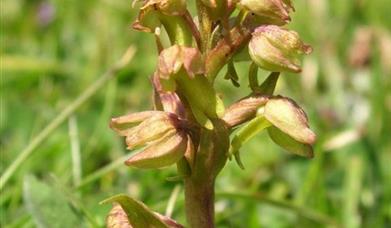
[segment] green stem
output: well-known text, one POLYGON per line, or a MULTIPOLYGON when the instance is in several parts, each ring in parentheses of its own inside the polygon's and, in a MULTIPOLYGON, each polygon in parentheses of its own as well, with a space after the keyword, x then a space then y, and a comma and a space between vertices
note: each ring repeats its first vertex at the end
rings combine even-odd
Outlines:
POLYGON ((189 227, 194 228, 214 228, 214 187, 215 179, 225 164, 227 157, 227 153, 229 145, 229 134, 228 130, 225 126, 223 121, 215 119, 213 120, 214 128, 213 130, 202 129, 200 133, 200 139, 196 155, 195 164, 191 174, 192 175, 184 179, 185 193, 185 202, 186 214, 189 227))
POLYGON ((214 228, 214 181, 199 182, 192 179, 185 179, 185 206, 187 219, 189 227, 194 228, 214 228))

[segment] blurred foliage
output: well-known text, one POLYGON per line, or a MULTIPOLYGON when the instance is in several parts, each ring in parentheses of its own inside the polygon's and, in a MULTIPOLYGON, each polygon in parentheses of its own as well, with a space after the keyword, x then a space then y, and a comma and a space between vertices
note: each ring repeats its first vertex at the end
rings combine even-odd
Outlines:
MULTIPOLYGON (((174 168, 157 171, 130 169, 117 160, 128 154, 122 141, 107 127, 110 117, 151 108, 151 86, 148 80, 156 65, 156 51, 152 36, 131 31, 130 24, 136 15, 129 0, 82 0, 2 0, 1 5, 1 31, 0 35, 1 81, 0 140, 1 150, 0 173, 5 170, 34 136, 38 134, 55 116, 113 64, 131 43, 137 47, 136 57, 118 76, 77 111, 73 117, 76 123, 64 123, 24 162, 1 192, 0 203, 0 227, 36 227, 23 198, 23 180, 26 175, 33 174, 46 183, 52 174, 68 191, 77 208, 85 212, 80 216, 86 227, 103 224, 110 207, 97 204, 101 200, 118 193, 125 193, 142 201, 154 210, 163 214, 171 193, 178 183, 165 180, 175 174, 174 168), (78 187, 73 174, 72 145, 80 146, 82 185, 78 187), (70 137, 70 128, 77 131, 77 137, 70 137), (96 172, 107 165, 111 168, 96 172)), ((292 23, 288 26, 298 31, 305 41, 313 45, 315 52, 303 60, 304 68, 302 75, 282 75, 276 93, 292 97, 305 107, 312 126, 318 134, 314 160, 308 160, 289 155, 275 146, 263 133, 246 145, 242 158, 246 169, 242 170, 233 162, 228 163, 217 181, 217 198, 216 207, 218 227, 324 227, 323 223, 336 222, 344 227, 391 227, 391 5, 388 0, 296 0, 292 23)), ((250 63, 240 63, 238 69, 241 86, 238 90, 220 76, 218 88, 227 104, 249 93, 245 67, 250 63)), ((183 195, 175 203, 173 218, 184 224, 183 195)))

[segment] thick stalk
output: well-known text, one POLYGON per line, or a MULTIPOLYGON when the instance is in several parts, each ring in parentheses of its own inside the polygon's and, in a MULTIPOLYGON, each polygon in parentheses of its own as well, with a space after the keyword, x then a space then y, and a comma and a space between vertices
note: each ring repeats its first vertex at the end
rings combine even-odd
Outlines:
POLYGON ((189 227, 194 228, 214 228, 214 181, 199 182, 191 178, 185 179, 185 204, 186 214, 188 222, 189 227))
POLYGON ((229 133, 223 121, 217 119, 213 120, 214 128, 213 130, 202 129, 200 133, 200 139, 196 155, 195 163, 192 170, 191 176, 185 178, 185 203, 187 219, 190 228, 214 228, 214 183, 216 177, 223 167, 227 159, 227 156, 229 144, 229 133))

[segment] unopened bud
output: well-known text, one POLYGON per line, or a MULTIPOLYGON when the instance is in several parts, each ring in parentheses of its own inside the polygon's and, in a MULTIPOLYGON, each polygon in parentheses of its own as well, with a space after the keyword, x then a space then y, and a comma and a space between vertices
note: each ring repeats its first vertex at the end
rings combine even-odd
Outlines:
POLYGON ((305 113, 294 101, 290 99, 285 97, 278 96, 270 99, 265 105, 263 114, 267 120, 280 130, 299 142, 301 143, 313 145, 315 143, 316 137, 315 133, 310 129, 308 125, 308 121, 307 117, 305 113))
POLYGON ((125 164, 131 166, 139 168, 160 168, 168 166, 173 164, 183 157, 186 150, 187 144, 187 135, 181 132, 178 132, 172 135, 169 135, 160 139, 146 147, 145 149, 139 152, 126 161, 125 164))
POLYGON ((249 43, 249 53, 253 61, 260 67, 266 70, 277 72, 283 71, 294 72, 300 72, 301 70, 298 55, 303 53, 308 54, 312 51, 311 47, 303 43, 296 32, 284 29, 274 25, 260 26, 253 32, 252 37, 249 43))
POLYGON ((289 12, 293 9, 291 4, 289 0, 240 0, 239 5, 243 8, 251 12, 260 23, 267 24, 272 24, 281 25, 285 24, 290 21, 289 12))

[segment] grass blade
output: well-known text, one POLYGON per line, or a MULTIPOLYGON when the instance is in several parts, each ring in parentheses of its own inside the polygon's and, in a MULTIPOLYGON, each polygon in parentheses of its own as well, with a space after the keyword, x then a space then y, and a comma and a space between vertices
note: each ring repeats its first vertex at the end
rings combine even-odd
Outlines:
POLYGON ((69 119, 68 123, 69 129, 69 133, 71 148, 72 166, 72 170, 73 182, 75 186, 79 185, 81 181, 82 173, 81 163, 80 146, 79 138, 78 133, 77 121, 75 116, 71 116, 69 119))
POLYGON ((131 46, 127 50, 120 60, 114 65, 104 74, 98 79, 89 87, 75 100, 68 106, 55 118, 27 145, 24 149, 11 164, 5 171, 0 178, 0 190, 2 190, 5 185, 15 172, 20 166, 34 151, 45 139, 49 137, 52 132, 56 129, 66 120, 83 104, 88 100, 101 88, 106 85, 109 80, 115 77, 116 74, 125 66, 130 62, 133 57, 136 49, 131 46))
POLYGON ((233 199, 232 198, 245 200, 251 202, 256 202, 263 203, 281 208, 290 210, 294 212, 298 215, 315 222, 320 224, 324 224, 333 225, 339 227, 336 221, 332 218, 328 216, 306 208, 297 206, 289 202, 272 199, 268 197, 258 193, 245 193, 225 192, 221 192, 216 194, 217 197, 233 199))

